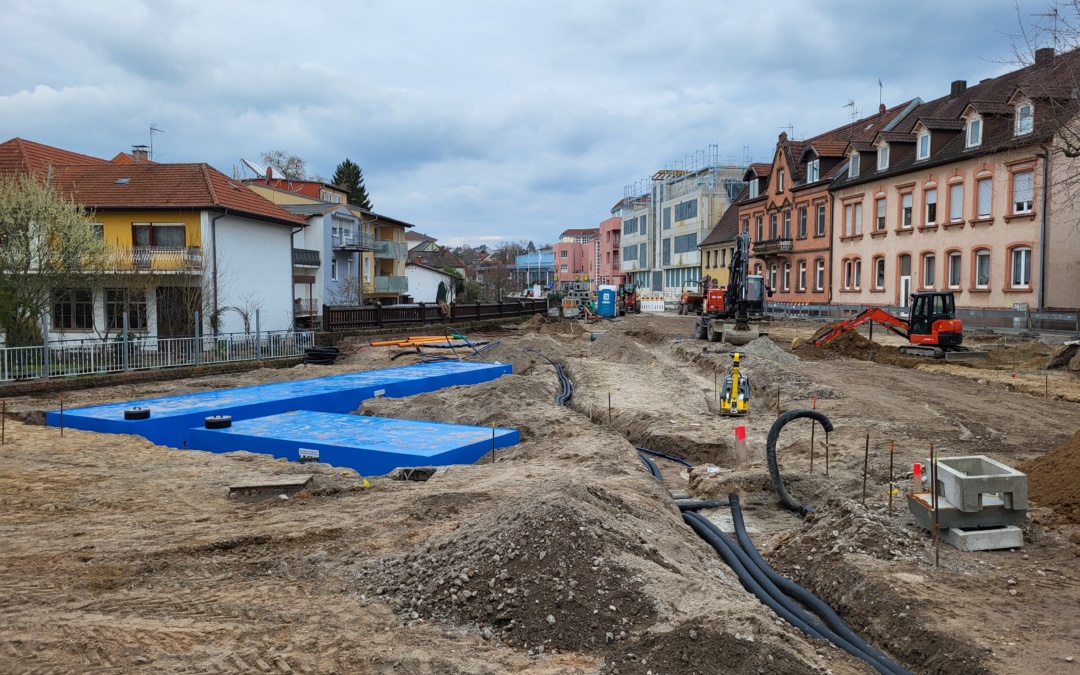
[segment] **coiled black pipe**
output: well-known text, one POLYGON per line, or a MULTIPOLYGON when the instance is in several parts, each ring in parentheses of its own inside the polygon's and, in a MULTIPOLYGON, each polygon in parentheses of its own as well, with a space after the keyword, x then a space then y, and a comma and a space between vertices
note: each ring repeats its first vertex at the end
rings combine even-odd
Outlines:
POLYGON ((555 370, 560 382, 560 394, 555 397, 555 402, 562 406, 568 406, 570 403, 574 394, 574 388, 572 383, 569 378, 565 373, 564 368, 561 364, 557 364, 545 355, 535 349, 527 348, 523 351, 535 353, 549 362, 555 370))
POLYGON ((651 455, 660 457, 679 463, 688 467, 693 468, 693 465, 684 459, 657 451, 642 447, 635 448, 640 452, 643 452, 651 455))
POLYGON ((702 509, 728 507, 730 502, 727 500, 678 500, 674 500, 675 504, 682 512, 691 511, 697 511, 702 509))
POLYGON ((767 439, 766 453, 771 479, 783 505, 803 516, 813 512, 813 507, 809 505, 804 505, 793 498, 784 485, 780 474, 776 456, 776 445, 781 429, 793 420, 801 418, 810 418, 821 423, 825 431, 829 432, 833 430, 833 426, 830 420, 819 411, 810 409, 797 409, 782 414, 774 423, 770 429, 767 439))
POLYGON ((651 475, 657 480, 662 481, 662 475, 656 465, 646 454, 639 452, 639 457, 651 475))
POLYGON ((763 558, 750 539, 745 527, 739 496, 732 492, 728 500, 732 515, 736 536, 741 547, 751 562, 757 566, 784 594, 800 603, 815 614, 835 633, 892 673, 908 673, 885 655, 866 642, 847 625, 832 607, 808 590, 775 571, 763 558))

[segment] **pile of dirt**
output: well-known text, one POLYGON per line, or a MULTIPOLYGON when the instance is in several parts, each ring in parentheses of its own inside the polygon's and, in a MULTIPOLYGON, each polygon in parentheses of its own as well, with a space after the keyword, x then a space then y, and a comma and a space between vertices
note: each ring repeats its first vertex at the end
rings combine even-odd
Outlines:
POLYGON ((1057 346, 1053 349, 1045 365, 1045 369, 1067 369, 1071 371, 1080 371, 1080 341, 1076 341, 1057 346))
POLYGON ((747 359, 757 361, 765 361, 783 364, 797 363, 800 359, 797 355, 784 351, 766 335, 758 338, 735 350, 741 352, 747 359))
POLYGON ((1028 494, 1030 499, 1041 506, 1053 508, 1057 512, 1075 522, 1080 523, 1080 430, 1069 441, 1042 456, 1019 465, 1019 469, 1028 475, 1028 494))
MULTIPOLYGON (((841 357, 865 361, 872 360, 879 363, 903 367, 916 367, 923 359, 900 355, 896 347, 878 344, 864 337, 856 331, 851 330, 841 334, 837 337, 823 345, 819 349, 841 357)), ((809 352, 814 348, 807 345, 801 345, 793 351, 802 358, 805 349, 808 357, 812 358, 816 355, 809 352)))

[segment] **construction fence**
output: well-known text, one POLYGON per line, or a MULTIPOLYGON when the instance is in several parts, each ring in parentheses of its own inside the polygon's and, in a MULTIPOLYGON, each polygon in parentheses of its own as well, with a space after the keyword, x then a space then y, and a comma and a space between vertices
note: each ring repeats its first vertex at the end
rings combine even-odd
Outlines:
MULTIPOLYGON (((978 329, 996 329, 1001 328, 1023 330, 1071 331, 1080 333, 1080 312, 1038 312, 1019 307, 1013 310, 995 309, 967 309, 959 308, 955 310, 956 317, 962 321, 965 328, 978 329)), ((863 305, 778 303, 769 303, 767 313, 776 318, 809 318, 831 321, 852 318, 867 308, 863 305)), ((885 307, 881 308, 899 318, 907 318, 907 307, 885 307)))
POLYGON ((348 331, 396 326, 480 321, 494 319, 547 314, 548 303, 546 298, 516 298, 493 303, 449 304, 447 313, 436 303, 421 303, 414 305, 401 305, 323 306, 322 330, 330 332, 348 331))

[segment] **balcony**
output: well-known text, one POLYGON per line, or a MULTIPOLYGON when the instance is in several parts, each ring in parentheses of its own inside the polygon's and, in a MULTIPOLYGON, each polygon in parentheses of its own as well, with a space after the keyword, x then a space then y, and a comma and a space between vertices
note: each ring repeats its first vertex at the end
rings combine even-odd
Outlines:
POLYGON ((292 263, 294 266, 307 267, 320 267, 320 253, 318 250, 306 249, 292 249, 292 263))
POLYGON ((759 257, 786 253, 790 253, 792 249, 792 238, 777 238, 753 243, 753 254, 759 257))
POLYGON ((104 249, 103 268, 110 271, 154 272, 179 274, 190 273, 200 273, 203 269, 203 259, 201 247, 163 247, 141 246, 126 247, 118 246, 109 246, 104 249))
POLYGON ((407 245, 403 242, 398 242, 386 240, 376 240, 372 249, 375 258, 405 259, 407 256, 407 245))
POLYGON ((344 232, 340 234, 331 236, 331 242, 333 250, 352 251, 371 251, 375 242, 373 236, 369 234, 360 234, 353 232, 344 232))
POLYGON ((386 293, 403 294, 408 292, 408 281, 407 277, 401 276, 378 275, 374 277, 373 292, 382 294, 386 293))

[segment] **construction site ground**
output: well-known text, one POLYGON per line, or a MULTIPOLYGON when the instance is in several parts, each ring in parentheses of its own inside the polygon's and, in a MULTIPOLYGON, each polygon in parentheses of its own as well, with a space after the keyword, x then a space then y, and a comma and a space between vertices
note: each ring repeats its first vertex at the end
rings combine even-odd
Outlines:
MULTIPOLYGON (((57 395, 8 399, 0 471, 0 673, 91 672, 460 673, 864 673, 868 666, 782 622, 745 590, 722 560, 683 523, 671 492, 703 499, 742 495, 751 536, 772 565, 827 600, 857 632, 915 673, 1080 673, 1080 513, 1060 504, 1031 504, 1020 549, 967 554, 942 543, 938 566, 931 536, 916 526, 905 505, 913 464, 936 450, 941 456, 984 454, 1014 467, 1068 444, 1080 451, 1080 376, 1040 369, 1051 347, 1039 340, 972 334, 968 342, 989 344, 994 356, 977 365, 952 365, 898 356, 895 337, 876 329, 873 343, 852 335, 827 348, 789 346, 822 326, 807 322, 772 322, 769 335, 739 349, 753 394, 748 418, 719 417, 715 390, 731 367, 731 346, 691 340, 695 316, 635 315, 591 324, 543 318, 470 336, 500 341, 481 359, 514 364, 514 374, 489 383, 397 399, 365 401, 360 414, 520 429, 522 442, 470 465, 447 467, 425 482, 368 478, 338 467, 284 462, 250 451, 222 455, 157 446, 141 438, 44 427, 44 412, 60 407, 57 395), (815 406, 836 425, 829 437, 803 419, 784 428, 777 449, 790 493, 818 509, 807 521, 780 506, 768 476, 764 441, 778 411, 815 406), (315 474, 304 492, 253 503, 229 498, 229 486, 293 474, 315 474), (651 478, 636 455, 635 445, 685 457, 694 469, 658 458, 664 485, 651 478), (555 405, 559 384, 552 366, 538 352, 565 366, 577 390, 570 408, 555 405), (749 461, 735 466, 734 427, 746 425, 749 461), (862 502, 866 438, 870 438, 865 507, 862 502), (896 489, 889 513, 890 474, 896 489)), ((257 370, 240 374, 69 391, 63 405, 73 407, 404 365, 416 357, 390 358, 394 349, 367 347, 368 338, 345 342, 337 365, 257 370)), ((1080 469, 1079 460, 1042 473, 1074 486, 1061 472, 1080 469)), ((726 530, 732 525, 728 510, 701 512, 726 530)))

